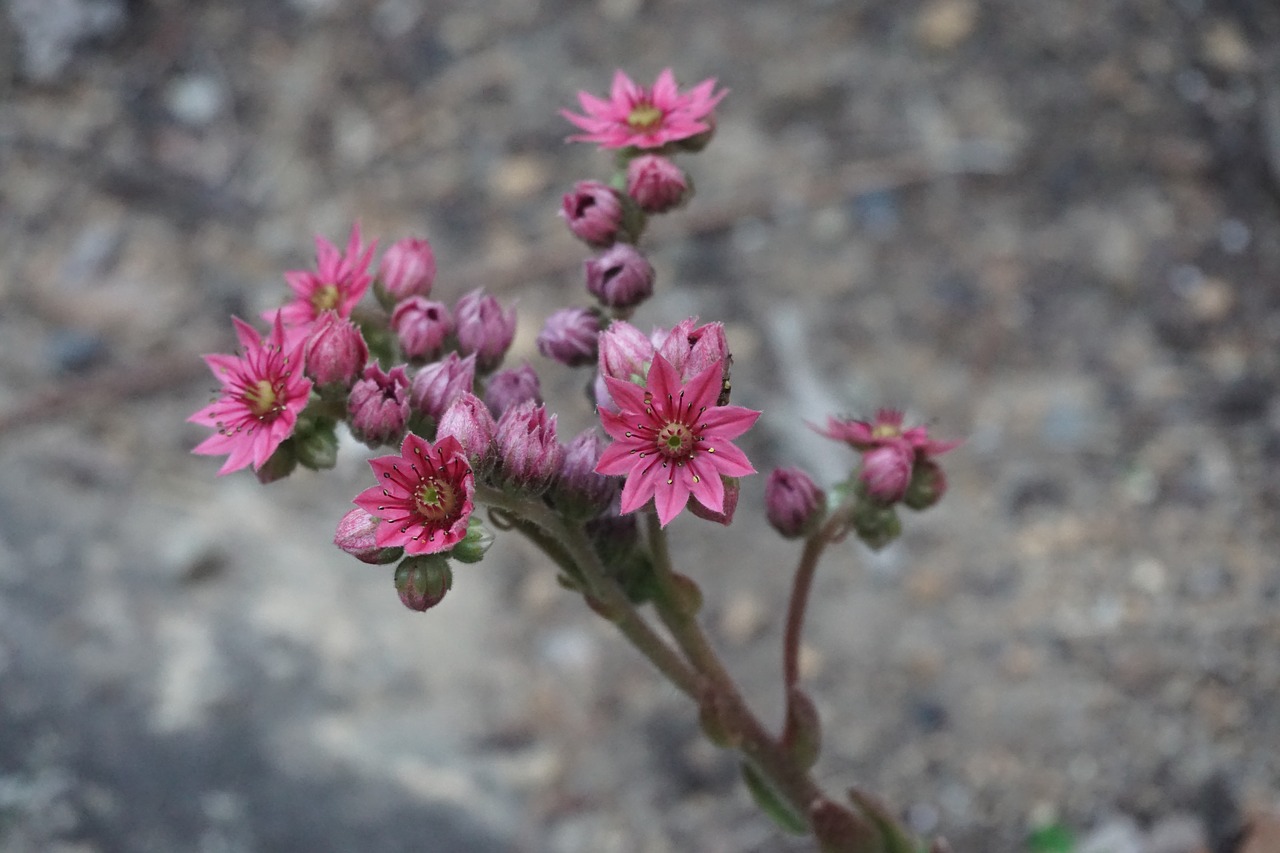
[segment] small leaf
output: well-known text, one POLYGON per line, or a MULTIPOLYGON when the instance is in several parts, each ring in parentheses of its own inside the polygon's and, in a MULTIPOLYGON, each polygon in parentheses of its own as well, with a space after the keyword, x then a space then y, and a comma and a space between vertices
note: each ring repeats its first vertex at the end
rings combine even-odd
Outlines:
POLYGON ((743 778, 754 800, 763 812, 785 831, 797 835, 806 835, 810 831, 806 820, 782 798, 761 774, 745 760, 742 764, 743 778))

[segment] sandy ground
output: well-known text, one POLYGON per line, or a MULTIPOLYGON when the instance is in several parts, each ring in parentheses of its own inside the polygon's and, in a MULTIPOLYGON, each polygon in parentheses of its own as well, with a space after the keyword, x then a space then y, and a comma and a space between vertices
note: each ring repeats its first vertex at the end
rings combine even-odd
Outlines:
MULTIPOLYGON (((1280 12, 1260 0, 821 2, 300 0, 235 4, 9 0, 0 6, 0 844, 7 851, 525 851, 537 853, 805 851, 753 812, 730 757, 700 743, 691 710, 596 618, 560 591, 532 548, 504 539, 425 617, 401 608, 387 572, 356 564, 329 545, 333 525, 368 479, 363 448, 350 444, 337 471, 260 487, 248 474, 215 479, 216 462, 188 455, 204 432, 183 422, 212 389, 197 354, 233 348, 228 314, 254 315, 283 298, 282 270, 309 265, 314 232, 342 241, 353 219, 385 241, 421 234, 436 245, 443 300, 480 285, 518 302, 522 327, 512 356, 538 365, 567 433, 590 422, 574 377, 539 358, 532 343, 543 318, 561 304, 582 303, 581 250, 559 226, 558 197, 577 179, 605 174, 604 155, 562 142, 576 90, 604 91, 615 66, 645 80, 671 65, 685 84, 715 75, 728 88, 713 149, 689 163, 700 194, 652 235, 661 291, 637 322, 669 325, 690 314, 727 322, 735 355, 734 401, 766 411, 744 444, 759 468, 798 463, 838 478, 852 455, 804 429, 803 421, 895 404, 966 446, 946 459, 953 494, 879 556, 846 544, 822 568, 807 638, 806 675, 828 727, 820 777, 834 790, 856 783, 884 794, 920 831, 945 833, 960 851, 1021 851, 1030 828, 1058 822, 1096 851, 1232 851, 1243 818, 1280 798, 1280 210, 1280 12)), ((738 521, 727 531, 687 518, 673 527, 678 557, 707 592, 707 624, 762 715, 777 720, 782 603, 795 553, 761 522, 762 477, 746 481, 738 521)))

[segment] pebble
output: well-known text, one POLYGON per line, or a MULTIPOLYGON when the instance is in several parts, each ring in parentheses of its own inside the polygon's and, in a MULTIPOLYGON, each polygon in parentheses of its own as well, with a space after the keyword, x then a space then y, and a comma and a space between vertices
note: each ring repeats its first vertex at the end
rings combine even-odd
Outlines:
POLYGON ((744 591, 736 591, 725 606, 719 622, 720 632, 731 645, 742 646, 759 636, 768 623, 768 613, 761 598, 756 594, 744 591))
POLYGON ((1230 21, 1218 20, 1203 31, 1201 48, 1204 59, 1218 70, 1229 73, 1242 73, 1251 70, 1255 64, 1255 57, 1251 48, 1240 29, 1230 21))
POLYGON ((224 88, 214 76, 203 74, 189 74, 175 78, 170 82, 165 91, 165 103, 170 113, 179 121, 191 127, 202 127, 209 124, 223 112, 227 99, 227 94, 224 88))
POLYGON ((927 48, 939 51, 951 50, 966 40, 974 31, 979 11, 978 5, 970 0, 934 0, 924 6, 917 15, 914 29, 917 40, 927 48))

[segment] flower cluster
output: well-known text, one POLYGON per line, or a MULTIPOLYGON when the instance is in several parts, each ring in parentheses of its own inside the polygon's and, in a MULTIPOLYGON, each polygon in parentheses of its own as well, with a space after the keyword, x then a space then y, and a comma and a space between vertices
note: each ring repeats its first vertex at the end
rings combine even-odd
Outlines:
MULTIPOLYGON (((702 703, 703 726, 718 742, 739 743, 744 755, 769 758, 745 765, 747 779, 766 770, 776 775, 751 788, 766 811, 777 816, 785 795, 790 826, 807 826, 828 850, 863 849, 871 829, 854 812, 814 795, 805 775, 819 744, 817 709, 796 686, 803 604, 819 554, 850 531, 876 549, 899 536, 898 505, 921 511, 941 499, 947 482, 937 459, 959 443, 932 440, 924 427, 904 428, 901 412, 882 409, 872 421, 832 418, 818 431, 859 451, 862 465, 827 492, 799 467, 772 470, 764 486, 765 517, 781 536, 805 540, 786 626, 787 715, 783 733, 774 741, 723 682, 724 668, 707 663, 710 645, 694 635, 700 592, 671 563, 664 530, 683 513, 728 526, 740 502, 740 479, 757 471, 738 443, 762 413, 730 402, 732 357, 724 324, 691 317, 644 332, 628 320, 655 291, 656 271, 639 246, 650 217, 677 209, 690 199, 692 183, 673 158, 703 150, 715 132, 714 110, 725 95, 712 78, 682 92, 668 68, 647 88, 617 72, 608 100, 579 92, 582 113, 561 113, 583 132, 569 138, 615 150, 615 173, 605 181, 583 180, 563 197, 560 214, 572 232, 596 253, 583 263, 584 285, 594 304, 564 307, 550 314, 535 343, 540 354, 562 366, 593 371, 583 382, 601 423, 562 443, 556 414, 544 403, 542 377, 530 362, 503 367, 516 332, 516 312, 480 289, 443 302, 434 294, 438 261, 429 240, 414 236, 394 242, 374 265, 377 246, 353 226, 344 250, 317 236, 315 268, 283 273, 291 298, 267 314, 265 335, 240 318, 232 320, 241 352, 204 356, 220 385, 214 400, 188 419, 215 430, 193 452, 226 457, 219 475, 251 466, 264 484, 287 476, 298 467, 319 471, 336 465, 339 425, 372 450, 391 449, 368 460, 373 480, 337 525, 333 542, 362 563, 391 566, 397 594, 406 607, 421 612, 438 604, 452 587, 455 565, 480 561, 493 538, 475 510, 487 504, 492 525, 524 535, 557 565, 559 581, 608 618, 676 684, 702 703), (656 608, 676 644, 668 648, 636 608, 643 603, 656 608)), ((917 849, 896 835, 883 849, 917 849)))

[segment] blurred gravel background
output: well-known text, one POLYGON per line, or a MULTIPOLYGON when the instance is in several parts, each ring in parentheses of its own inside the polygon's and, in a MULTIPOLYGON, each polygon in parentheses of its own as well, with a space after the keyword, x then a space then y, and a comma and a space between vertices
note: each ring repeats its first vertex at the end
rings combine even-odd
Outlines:
MULTIPOLYGON (((574 377, 538 357, 532 339, 550 310, 584 298, 578 248, 556 220, 559 195, 579 178, 605 174, 606 155, 562 142, 577 89, 604 92, 615 66, 646 82, 669 64, 686 85, 714 75, 730 89, 711 151, 689 162, 700 195, 652 235, 661 294, 636 321, 669 325, 688 314, 727 321, 735 354, 734 400, 767 412, 743 443, 759 468, 802 463, 834 480, 853 455, 805 430, 803 420, 897 404, 966 447, 946 458, 954 493, 883 555, 840 547, 819 576, 805 671, 826 721, 828 746, 818 772, 834 791, 856 782, 886 796, 922 831, 946 833, 958 851, 1020 851, 1031 828, 1061 822, 1095 853, 1233 851, 1244 819, 1280 798, 1280 10, 1265 0, 866 0, 489 0, 301 0, 211 4, 161 0, 7 0, 0 3, 0 842, 4 851, 379 851, 623 853, 803 851, 753 812, 729 756, 700 743, 690 708, 556 583, 531 549, 505 539, 428 615, 403 610, 385 572, 354 563, 329 545, 333 525, 369 476, 355 445, 330 477, 303 473, 267 489, 187 453, 204 432, 183 422, 214 387, 197 354, 234 348, 228 315, 253 316, 283 298, 282 270, 310 265, 313 233, 342 242, 353 219, 384 241, 426 235, 440 258, 440 299, 483 285, 520 304, 522 328, 513 359, 530 358, 561 405, 565 434, 590 422, 574 377)), ((768 719, 777 719, 782 598, 795 554, 759 521, 763 477, 749 480, 732 530, 686 519, 674 525, 677 552, 708 594, 707 619, 724 654, 768 719)))

